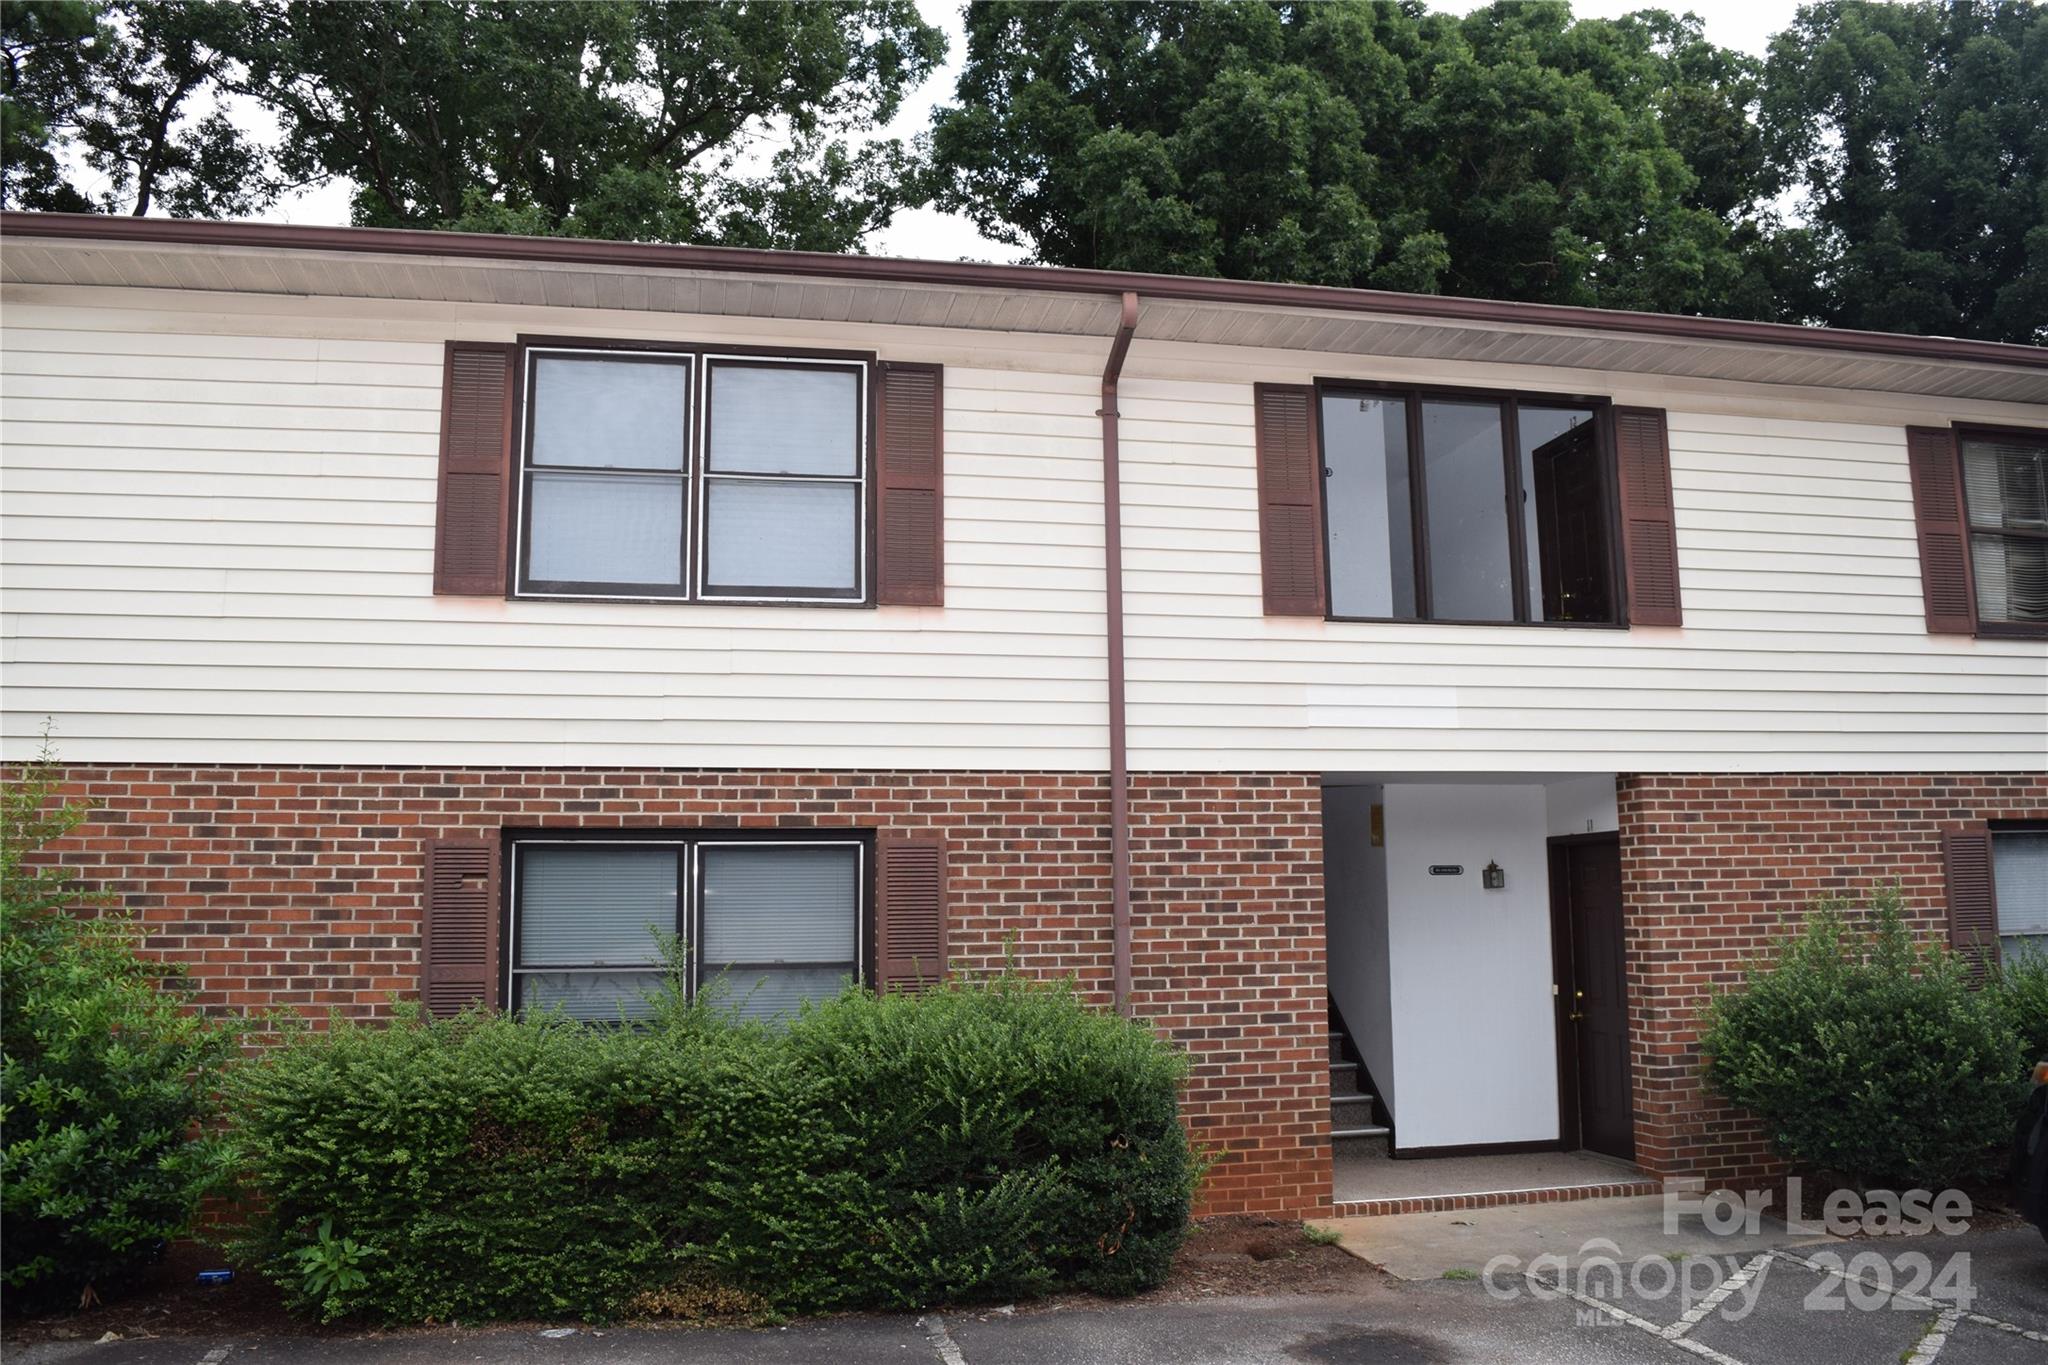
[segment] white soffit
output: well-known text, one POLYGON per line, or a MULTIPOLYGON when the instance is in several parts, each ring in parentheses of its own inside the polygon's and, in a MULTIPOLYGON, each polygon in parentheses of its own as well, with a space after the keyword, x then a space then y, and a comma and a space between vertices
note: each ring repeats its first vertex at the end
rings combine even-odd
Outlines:
MULTIPOLYGON (((1119 301, 1107 294, 836 279, 558 262, 539 263, 239 246, 190 246, 15 237, 0 252, 0 282, 19 284, 168 289, 276 295, 536 306, 715 316, 737 316, 1098 337, 1109 337, 1118 323, 1119 301)), ((1724 341, 1304 308, 1154 298, 1142 302, 1138 339, 1326 353, 1469 361, 2048 404, 2048 369, 1724 341)))

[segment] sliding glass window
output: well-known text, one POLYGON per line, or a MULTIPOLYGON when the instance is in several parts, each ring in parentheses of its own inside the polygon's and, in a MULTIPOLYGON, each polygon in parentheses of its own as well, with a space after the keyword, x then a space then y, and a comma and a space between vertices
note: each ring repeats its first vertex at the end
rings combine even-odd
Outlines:
POLYGON ((1330 386, 1320 402, 1331 613, 1337 618, 1460 622, 1615 624, 1618 620, 1610 470, 1601 405, 1556 400, 1330 386))

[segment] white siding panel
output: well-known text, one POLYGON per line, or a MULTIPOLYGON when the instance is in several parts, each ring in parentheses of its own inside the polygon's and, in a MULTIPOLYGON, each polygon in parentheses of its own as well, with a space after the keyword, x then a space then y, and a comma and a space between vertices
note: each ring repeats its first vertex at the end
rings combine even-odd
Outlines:
MULTIPOLYGON (((1902 425, 1672 411, 1670 436, 1686 626, 1635 631, 1378 625, 1264 618, 1261 610, 1250 382, 1160 380, 1126 379, 1122 405, 1133 764, 1141 768, 1308 767, 1326 771, 1657 770, 1754 771, 2023 768, 2048 765, 2048 647, 2037 642, 1957 640, 1925 634, 1902 425), (1428 706, 1388 690, 1428 691, 1428 706)), ((1255 375, 1301 383, 1306 373, 1255 375)))
MULTIPOLYGON (((533 294, 517 308, 159 295, 127 290, 12 290, 0 358, 0 472, 7 754, 23 754, 48 715, 66 758, 94 761, 1101 769, 1106 757, 1098 340, 776 321, 802 286, 751 286, 765 319, 568 313, 559 304, 639 302, 533 294), (434 598, 430 591, 442 341, 508 339, 522 332, 851 347, 946 363, 947 605, 942 609, 766 608, 434 598)), ((2048 765, 2048 645, 1925 634, 1902 426, 1961 417, 2040 422, 2034 410, 1565 371, 1140 342, 1121 393, 1131 757, 1138 770, 1504 771, 2013 769, 2048 765), (1304 382, 1318 372, 1501 387, 1562 388, 1669 406, 1685 627, 1621 631, 1336 623, 1262 616, 1251 382, 1304 382)), ((1315 320, 1334 339, 1372 324, 1315 320)), ((1522 355, 1542 339, 1506 337, 1502 356, 1522 355)))
MULTIPOLYGON (((222 333, 220 313, 183 332, 179 312, 36 306, 11 309, 2 364, 8 753, 19 753, 49 716, 65 757, 81 761, 621 763, 693 767, 830 766, 1100 768, 1105 762, 1098 395, 1088 376, 948 365, 948 606, 943 610, 786 609, 435 599, 430 590, 442 353, 438 339, 292 335, 320 325, 249 316, 247 336, 222 333)), ((452 322, 441 335, 495 335, 452 322)))

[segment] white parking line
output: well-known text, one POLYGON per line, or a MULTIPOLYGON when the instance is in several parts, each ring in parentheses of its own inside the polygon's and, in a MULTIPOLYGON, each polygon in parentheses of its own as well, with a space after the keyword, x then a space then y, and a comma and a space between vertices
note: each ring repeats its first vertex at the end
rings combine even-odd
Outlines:
POLYGON ((1931 1330, 1923 1336, 1910 1355, 1904 1358, 1904 1365, 1932 1365, 1962 1316, 1961 1309, 1951 1308, 1940 1312, 1931 1330))
POLYGON ((2006 1333, 2018 1335, 2025 1339, 2038 1342, 2048 1343, 2048 1332, 2031 1330, 1981 1314, 1972 1312, 1963 1315, 1965 1320, 1992 1328, 2006 1333))
POLYGON ((927 1336, 944 1365, 967 1365, 965 1358, 946 1327, 943 1318, 936 1314, 931 1314, 919 1319, 918 1323, 925 1328, 927 1336))
POLYGON ((1667 1336, 1665 1329, 1607 1301, 1566 1286, 1561 1278, 1554 1284, 1542 1280, 1532 1271, 1524 1275, 1531 1284, 1549 1292, 1560 1293, 1585 1306, 1592 1308, 1668 1343, 1719 1365, 1745 1365, 1738 1360, 1690 1338, 1667 1336))
POLYGON ((1666 1339, 1675 1341, 1684 1336, 1719 1307, 1732 1294, 1765 1274, 1772 1257, 1768 1252, 1756 1256, 1732 1273, 1696 1304, 1692 1305, 1676 1322, 1659 1331, 1666 1339))

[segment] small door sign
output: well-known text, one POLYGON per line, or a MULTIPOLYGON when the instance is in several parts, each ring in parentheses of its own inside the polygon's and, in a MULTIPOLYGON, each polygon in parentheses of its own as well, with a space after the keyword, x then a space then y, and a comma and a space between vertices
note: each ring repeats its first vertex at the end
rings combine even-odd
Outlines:
POLYGON ((1439 864, 1429 866, 1429 874, 1433 876, 1458 876, 1463 874, 1465 868, 1461 865, 1439 864))

